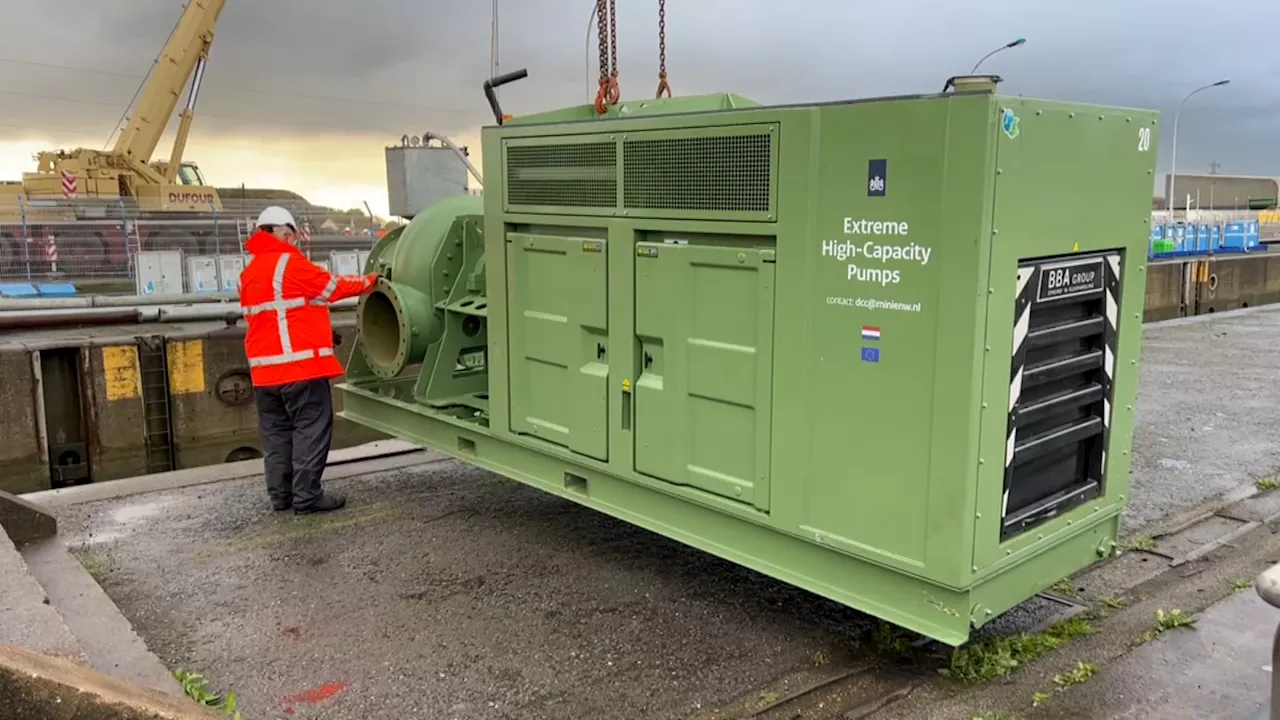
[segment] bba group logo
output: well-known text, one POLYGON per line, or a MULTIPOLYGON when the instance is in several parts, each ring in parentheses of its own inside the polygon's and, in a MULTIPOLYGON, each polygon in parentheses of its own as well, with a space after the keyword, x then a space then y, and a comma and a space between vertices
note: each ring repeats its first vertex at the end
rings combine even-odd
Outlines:
POLYGON ((887 189, 887 159, 870 159, 868 165, 868 171, 867 194, 870 197, 882 197, 886 195, 887 189))

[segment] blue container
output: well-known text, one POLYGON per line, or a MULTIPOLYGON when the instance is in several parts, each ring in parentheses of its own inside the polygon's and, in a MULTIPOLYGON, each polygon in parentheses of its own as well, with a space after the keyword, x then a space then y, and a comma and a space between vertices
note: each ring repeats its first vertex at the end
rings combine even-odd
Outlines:
POLYGON ((38 288, 41 296, 48 297, 73 297, 78 295, 78 291, 74 284, 64 282, 62 283, 39 283, 38 288))
POLYGON ((39 293, 33 284, 27 283, 0 283, 0 297, 19 298, 31 298, 38 297, 39 293))
POLYGON ((1245 223, 1241 222, 1232 222, 1226 224, 1223 233, 1222 252, 1245 252, 1246 234, 1245 223))
POLYGON ((1211 252, 1217 252, 1221 249, 1222 229, 1221 225, 1211 225, 1210 246, 1211 252))
POLYGON ((1186 251, 1186 227, 1180 223, 1174 226, 1174 253, 1182 253, 1186 251))
POLYGON ((1260 240, 1260 231, 1259 222, 1255 220, 1245 222, 1245 250, 1248 251, 1259 249, 1261 245, 1260 240))
POLYGON ((1204 254, 1208 252, 1209 232, 1208 225, 1204 224, 1194 226, 1195 231, 1194 254, 1204 254))

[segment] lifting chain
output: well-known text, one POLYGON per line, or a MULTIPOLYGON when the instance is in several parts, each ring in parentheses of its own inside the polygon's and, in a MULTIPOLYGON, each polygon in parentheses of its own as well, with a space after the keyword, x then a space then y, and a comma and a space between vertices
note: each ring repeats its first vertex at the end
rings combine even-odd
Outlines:
POLYGON ((655 97, 660 99, 665 91, 667 97, 671 97, 671 89, 668 80, 666 66, 666 35, 665 30, 666 26, 665 21, 665 0, 658 0, 659 32, 659 82, 655 97))
POLYGON ((615 0, 597 0, 597 17, 600 71, 599 89, 595 102, 595 108, 598 114, 606 114, 608 105, 619 102, 620 94, 618 79, 616 37, 616 15, 615 0))

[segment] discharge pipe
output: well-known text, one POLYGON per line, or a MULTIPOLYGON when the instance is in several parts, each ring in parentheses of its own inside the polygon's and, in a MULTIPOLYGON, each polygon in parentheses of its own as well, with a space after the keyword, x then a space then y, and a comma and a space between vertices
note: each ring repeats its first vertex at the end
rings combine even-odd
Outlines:
POLYGON ((423 134, 423 144, 425 145, 430 139, 434 139, 438 140, 455 154, 466 166, 470 172, 482 186, 484 183, 483 178, 464 151, 451 140, 448 137, 429 131, 423 134))
MULTIPOLYGON (((239 303, 220 303, 196 305, 144 305, 119 307, 28 310, 17 310, 0 312, 0 330, 36 329, 93 325, 189 322, 220 320, 232 325, 243 316, 239 303)), ((345 309, 357 307, 357 298, 348 298, 329 305, 330 309, 345 309)))
POLYGON ((125 295, 121 296, 98 295, 58 298, 0 298, 0 312, 12 311, 120 307, 222 303, 238 304, 238 295, 234 293, 202 293, 194 294, 125 295))

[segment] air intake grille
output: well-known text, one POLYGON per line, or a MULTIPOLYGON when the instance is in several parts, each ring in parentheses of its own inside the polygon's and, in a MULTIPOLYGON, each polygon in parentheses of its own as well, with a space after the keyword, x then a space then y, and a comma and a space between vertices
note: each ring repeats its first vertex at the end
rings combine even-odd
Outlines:
POLYGON ((731 212, 769 212, 771 204, 772 135, 767 133, 708 137, 627 140, 623 142, 624 174, 624 208, 635 209, 688 210, 731 212))
POLYGON ((506 147, 507 201, 510 205, 548 206, 617 207, 617 157, 616 144, 610 141, 586 143, 570 143, 547 145, 519 145, 506 147))
POLYGON ((1104 487, 1105 449, 1110 426, 1120 269, 1118 253, 1037 262, 1019 267, 1010 387, 1002 539, 1016 535, 1099 495, 1104 487))

